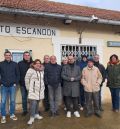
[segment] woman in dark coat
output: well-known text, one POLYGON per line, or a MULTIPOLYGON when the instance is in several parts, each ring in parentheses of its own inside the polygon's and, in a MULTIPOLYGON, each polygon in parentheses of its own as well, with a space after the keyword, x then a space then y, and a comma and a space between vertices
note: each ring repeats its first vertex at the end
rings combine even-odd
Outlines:
POLYGON ((119 112, 120 108, 120 59, 119 61, 117 54, 116 56, 115 54, 111 56, 109 62, 108 61, 107 72, 107 76, 108 82, 107 80, 107 85, 110 89, 112 100, 112 108, 114 112, 119 112))

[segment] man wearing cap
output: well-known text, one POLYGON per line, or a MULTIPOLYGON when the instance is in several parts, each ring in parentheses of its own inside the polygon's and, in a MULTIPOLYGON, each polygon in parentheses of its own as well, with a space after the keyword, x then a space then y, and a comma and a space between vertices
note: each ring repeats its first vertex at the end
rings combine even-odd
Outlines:
POLYGON ((99 105, 99 95, 100 85, 102 81, 102 76, 98 68, 94 66, 94 62, 92 58, 88 59, 88 62, 87 67, 84 68, 82 72, 82 76, 81 83, 83 84, 85 92, 86 108, 86 115, 85 113, 86 117, 87 117, 91 116, 93 114, 92 105, 92 100, 93 102, 94 108, 94 112, 97 117, 101 117, 101 115, 99 105))

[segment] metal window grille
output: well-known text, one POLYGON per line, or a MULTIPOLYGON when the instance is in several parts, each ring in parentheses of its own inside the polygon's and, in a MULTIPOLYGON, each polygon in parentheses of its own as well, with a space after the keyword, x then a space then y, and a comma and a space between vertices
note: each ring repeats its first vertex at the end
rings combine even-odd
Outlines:
POLYGON ((78 60, 80 60, 82 55, 87 55, 89 57, 93 57, 97 52, 97 47, 95 46, 81 45, 62 45, 61 48, 61 59, 64 57, 66 57, 70 55, 72 55, 78 60))

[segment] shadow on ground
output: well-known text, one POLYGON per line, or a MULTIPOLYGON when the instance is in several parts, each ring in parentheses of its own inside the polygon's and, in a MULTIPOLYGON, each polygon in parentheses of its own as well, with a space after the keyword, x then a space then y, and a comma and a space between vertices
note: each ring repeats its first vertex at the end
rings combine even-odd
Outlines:
POLYGON ((18 118, 18 121, 13 121, 9 119, 9 116, 7 119, 7 123, 5 124, 0 124, 0 129, 120 129, 120 113, 116 113, 111 111, 111 106, 110 104, 106 104, 104 107, 104 111, 105 110, 102 114, 102 118, 97 118, 97 117, 93 115, 92 117, 86 118, 85 119, 84 114, 85 113, 81 112, 81 117, 79 118, 75 118, 73 115, 72 118, 66 118, 65 115, 64 111, 62 111, 60 112, 60 116, 58 116, 54 118, 50 118, 48 113, 44 112, 43 111, 43 115, 44 119, 42 120, 36 120, 32 126, 28 126, 27 124, 28 118, 29 120, 29 115, 24 117, 21 116, 21 114, 17 114, 18 118))

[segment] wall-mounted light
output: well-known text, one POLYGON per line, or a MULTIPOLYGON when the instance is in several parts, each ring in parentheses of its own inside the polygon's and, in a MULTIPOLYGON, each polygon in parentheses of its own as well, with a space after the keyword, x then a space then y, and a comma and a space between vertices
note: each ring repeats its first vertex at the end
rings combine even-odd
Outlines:
POLYGON ((97 23, 99 19, 97 16, 93 15, 92 14, 90 21, 90 22, 97 23))
POLYGON ((65 19, 64 22, 64 24, 68 25, 72 23, 72 20, 70 19, 65 19))

